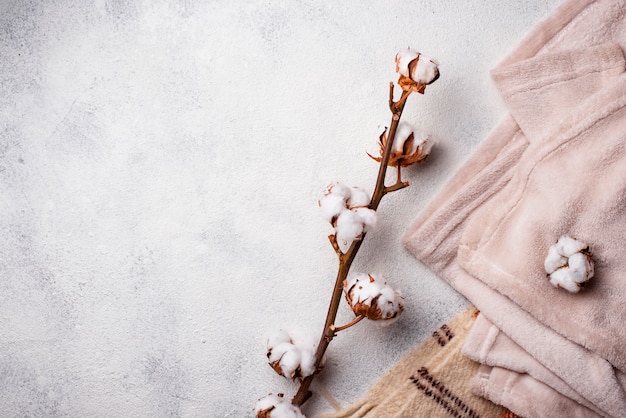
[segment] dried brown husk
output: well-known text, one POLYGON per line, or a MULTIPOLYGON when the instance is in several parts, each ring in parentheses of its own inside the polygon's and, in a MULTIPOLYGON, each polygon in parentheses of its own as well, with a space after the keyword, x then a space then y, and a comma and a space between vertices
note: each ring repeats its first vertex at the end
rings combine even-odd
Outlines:
POLYGON ((406 91, 410 91, 422 94, 425 92, 426 84, 416 82, 410 78, 402 75, 399 76, 398 84, 402 90, 406 91))
POLYGON ((272 407, 266 409, 258 412, 256 416, 258 418, 271 418, 271 411, 275 409, 276 408, 272 406, 272 407))
MULTIPOLYGON (((393 150, 391 152, 388 165, 395 167, 399 165, 402 167, 406 167, 420 162, 427 158, 429 154, 424 152, 422 147, 418 146, 412 154, 410 152, 413 147, 413 144, 415 140, 413 132, 405 141, 401 152, 393 150)), ((378 162, 382 161, 382 156, 387 140, 386 132, 383 132, 379 138, 380 153, 381 157, 375 157, 368 153, 370 157, 378 162)))

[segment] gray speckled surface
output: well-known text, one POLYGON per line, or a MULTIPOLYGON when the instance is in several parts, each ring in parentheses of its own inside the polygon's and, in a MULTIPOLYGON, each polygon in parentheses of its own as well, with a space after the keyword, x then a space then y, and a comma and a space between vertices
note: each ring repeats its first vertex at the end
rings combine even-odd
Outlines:
MULTIPOLYGON (((395 81, 393 57, 398 49, 409 45, 441 60, 441 79, 422 96, 410 98, 404 119, 434 136, 439 144, 426 164, 406 172, 413 186, 383 199, 379 231, 369 234, 353 270, 379 272, 406 295, 407 311, 396 325, 383 329, 364 323, 339 335, 330 347, 328 368, 317 381, 344 405, 356 399, 382 374, 467 303, 417 261, 401 245, 400 238, 418 212, 505 113, 487 72, 534 24, 556 6, 558 1, 375 2, 229 1, 196 2, 188 0, 127 1, 5 0, 0 3, 0 349, 0 417, 249 417, 254 401, 269 392, 295 393, 295 386, 275 375, 265 362, 265 337, 274 330, 289 325, 320 332, 337 267, 334 253, 326 240, 330 228, 319 218, 315 200, 333 179, 372 190, 378 168, 364 153, 376 151, 376 125, 388 119, 386 104, 389 81, 395 81)), ((304 409, 310 416, 331 407, 322 396, 316 396, 304 409)), ((344 304, 339 319, 351 318, 344 304)))

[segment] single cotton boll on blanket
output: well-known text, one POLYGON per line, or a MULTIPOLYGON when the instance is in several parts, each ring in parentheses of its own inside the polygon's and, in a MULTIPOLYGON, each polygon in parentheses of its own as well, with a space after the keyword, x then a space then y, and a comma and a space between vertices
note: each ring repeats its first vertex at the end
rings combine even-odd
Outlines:
POLYGON ((258 400, 254 408, 254 412, 257 418, 306 418, 301 412, 299 408, 294 405, 292 405, 289 399, 285 399, 282 394, 276 395, 270 394, 258 400))
POLYGON ((557 288, 562 288, 573 293, 577 293, 594 275, 594 267, 588 245, 564 234, 554 245, 549 248, 547 257, 544 262, 544 266, 545 270, 548 275, 550 283, 557 288))

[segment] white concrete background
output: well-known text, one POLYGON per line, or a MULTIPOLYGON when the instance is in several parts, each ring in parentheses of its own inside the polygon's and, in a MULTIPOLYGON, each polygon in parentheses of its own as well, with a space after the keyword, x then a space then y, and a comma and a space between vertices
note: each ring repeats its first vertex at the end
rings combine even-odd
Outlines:
MULTIPOLYGON (((353 271, 380 272, 406 295, 407 310, 399 323, 382 330, 364 323, 339 335, 330 346, 328 368, 318 380, 344 406, 361 396, 375 380, 467 302, 413 258, 399 241, 411 221, 506 111, 487 72, 535 24, 558 4, 559 0, 451 1, 208 1, 176 0, 132 1, 1 0, 0 9, 0 417, 249 417, 255 400, 269 392, 295 393, 295 386, 276 375, 266 364, 264 340, 270 332, 286 326, 321 332, 337 264, 326 238, 331 228, 319 218, 315 200, 333 179, 372 190, 378 166, 364 154, 376 151, 376 126, 387 119, 388 82, 396 80, 393 61, 396 50, 409 45, 441 61, 441 79, 422 96, 410 97, 404 119, 434 137, 439 143, 428 163, 406 172, 412 187, 387 196, 380 207, 381 229, 368 235, 353 271)), ((330 404, 318 393, 303 410, 310 415, 329 410, 330 404)), ((343 304, 340 322, 352 317, 343 304)))

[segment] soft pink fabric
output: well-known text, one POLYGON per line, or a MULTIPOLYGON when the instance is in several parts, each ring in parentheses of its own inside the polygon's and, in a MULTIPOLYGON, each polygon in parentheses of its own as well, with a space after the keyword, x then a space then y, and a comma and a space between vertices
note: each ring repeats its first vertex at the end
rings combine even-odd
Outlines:
POLYGON ((527 418, 564 417, 571 418, 590 418, 599 417, 599 415, 566 397, 560 396, 550 387, 534 380, 528 375, 497 367, 481 365, 477 373, 469 384, 473 394, 486 398, 499 405, 507 405, 508 409, 517 415, 527 418))
MULTIPOLYGON (((626 410, 626 394, 622 385, 626 368, 626 259, 622 254, 626 243, 626 78, 623 50, 626 46, 626 6, 623 0, 568 0, 531 32, 518 48, 493 71, 493 78, 510 108, 511 115, 499 125, 419 217, 405 237, 407 247, 476 305, 488 319, 536 362, 535 369, 545 368, 580 397, 579 401, 606 416, 621 416, 626 410), (565 232, 590 244, 596 261, 596 277, 583 292, 574 295, 551 287, 543 271, 543 260, 549 247, 565 232)), ((524 385, 546 384, 529 375, 524 377, 524 385)), ((553 396, 577 396, 552 390, 553 396)), ((514 349, 510 359, 515 360, 514 349)))
MULTIPOLYGON (((575 402, 569 403, 571 409, 578 409, 583 412, 592 415, 603 415, 602 411, 589 402, 565 382, 530 355, 508 337, 481 314, 477 318, 465 341, 462 352, 467 357, 486 366, 496 367, 520 374, 528 374, 527 385, 531 378, 542 384, 536 386, 542 388, 546 386, 558 393, 552 393, 552 396, 568 398, 575 402)), ((482 391, 488 391, 484 387, 482 391)), ((564 415, 571 416, 569 413, 564 415)))

